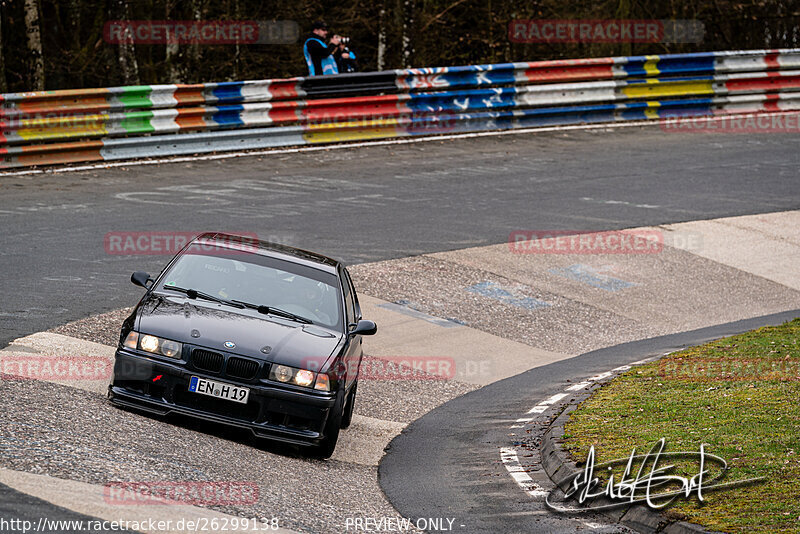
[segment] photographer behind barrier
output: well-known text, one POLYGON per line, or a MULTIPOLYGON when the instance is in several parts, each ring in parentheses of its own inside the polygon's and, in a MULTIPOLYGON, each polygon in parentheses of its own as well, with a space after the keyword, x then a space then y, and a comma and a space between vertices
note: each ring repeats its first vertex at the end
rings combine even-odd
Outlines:
POLYGON ((336 74, 339 72, 335 54, 340 53, 341 37, 335 34, 330 40, 329 44, 324 44, 328 34, 328 28, 326 23, 322 21, 317 21, 312 26, 312 32, 307 38, 303 47, 303 51, 309 70, 309 76, 336 74))
POLYGON ((340 43, 337 49, 334 53, 334 57, 337 64, 338 72, 341 73, 348 73, 355 72, 357 69, 356 55, 348 46, 350 39, 349 37, 340 37, 340 43))

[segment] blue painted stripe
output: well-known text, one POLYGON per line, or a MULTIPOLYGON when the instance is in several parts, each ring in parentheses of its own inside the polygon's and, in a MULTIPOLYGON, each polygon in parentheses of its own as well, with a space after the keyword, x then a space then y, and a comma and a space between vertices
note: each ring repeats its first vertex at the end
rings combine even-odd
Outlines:
POLYGON ((465 322, 454 318, 442 318, 430 315, 419 310, 417 305, 406 300, 398 300, 398 301, 379 304, 378 307, 389 310, 426 321, 439 326, 449 328, 461 326, 465 325, 465 322))
POLYGON ((212 94, 222 102, 238 102, 243 100, 243 96, 241 90, 244 85, 244 82, 224 82, 216 84, 212 94))
POLYGON ((219 126, 237 126, 245 124, 241 118, 241 113, 243 110, 243 105, 232 105, 230 106, 222 106, 218 107, 211 117, 219 126))
POLYGON ((447 91, 439 93, 422 93, 414 94, 410 100, 405 103, 412 111, 460 111, 471 109, 512 108, 518 105, 516 100, 517 88, 503 88, 496 90, 457 91, 447 91))
POLYGON ((603 274, 596 269, 590 266, 582 264, 574 264, 567 267, 549 269, 550 273, 570 279, 610 292, 614 292, 631 287, 636 286, 637 284, 603 274))
POLYGON ((514 295, 511 291, 496 283, 490 281, 486 281, 467 287, 466 291, 474 293, 517 307, 534 310, 551 306, 547 302, 531 297, 522 297, 514 295))

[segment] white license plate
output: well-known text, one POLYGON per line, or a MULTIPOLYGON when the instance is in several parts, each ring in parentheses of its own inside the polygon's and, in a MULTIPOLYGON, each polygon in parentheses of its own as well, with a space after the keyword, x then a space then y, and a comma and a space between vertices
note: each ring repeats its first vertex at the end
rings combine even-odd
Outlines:
POLYGON ((249 392, 249 388, 242 387, 192 376, 190 380, 189 391, 213 397, 232 401, 245 404, 248 402, 249 392))

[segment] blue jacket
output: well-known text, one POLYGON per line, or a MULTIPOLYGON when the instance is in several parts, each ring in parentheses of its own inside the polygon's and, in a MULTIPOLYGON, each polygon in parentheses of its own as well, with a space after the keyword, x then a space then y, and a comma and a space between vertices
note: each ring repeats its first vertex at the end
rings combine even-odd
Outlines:
POLYGON ((315 36, 307 38, 302 49, 309 69, 309 76, 336 74, 338 73, 338 67, 333 55, 336 48, 334 45, 327 45, 321 40, 315 36))

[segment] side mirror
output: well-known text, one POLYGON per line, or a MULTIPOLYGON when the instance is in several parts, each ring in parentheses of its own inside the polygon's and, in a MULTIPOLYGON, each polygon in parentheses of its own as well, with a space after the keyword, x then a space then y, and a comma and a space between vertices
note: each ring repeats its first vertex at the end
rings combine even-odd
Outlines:
POLYGON ((141 271, 135 271, 131 276, 131 282, 135 285, 140 286, 148 290, 150 286, 148 284, 153 282, 153 279, 151 279, 149 273, 141 271))
POLYGON ((373 321, 365 320, 359 320, 354 329, 348 333, 352 336, 357 335, 374 335, 377 331, 377 325, 373 321))

